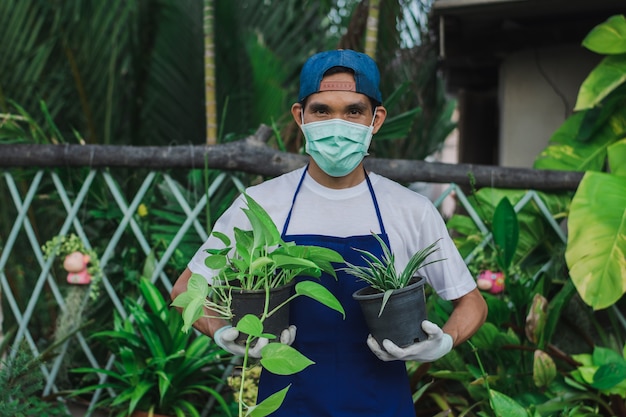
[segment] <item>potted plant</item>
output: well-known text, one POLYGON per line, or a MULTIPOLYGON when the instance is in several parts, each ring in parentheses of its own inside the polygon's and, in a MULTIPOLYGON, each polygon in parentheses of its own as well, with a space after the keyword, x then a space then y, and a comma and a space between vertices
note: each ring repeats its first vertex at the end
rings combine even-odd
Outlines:
MULTIPOLYGON (((255 296, 260 297, 259 310, 253 313, 262 320, 266 329, 279 332, 286 327, 268 327, 273 317, 285 309, 280 309, 295 297, 303 295, 308 296, 342 313, 343 309, 334 296, 320 284, 312 281, 304 281, 295 285, 294 277, 299 276, 307 276, 319 278, 323 271, 336 278, 336 274, 332 263, 343 263, 343 257, 335 251, 324 247, 301 245, 284 241, 272 219, 258 203, 245 193, 247 207, 242 209, 250 222, 252 230, 244 230, 233 228, 235 243, 225 234, 215 231, 212 234, 223 242, 225 248, 217 249, 206 249, 209 254, 205 261, 208 267, 217 271, 209 291, 206 279, 198 274, 192 274, 188 284, 187 291, 177 296, 172 305, 183 309, 184 331, 188 331, 196 320, 205 315, 205 307, 215 313, 214 317, 232 320, 234 325, 250 311, 241 309, 254 303, 250 299, 255 296), (244 298, 245 302, 239 302, 240 297, 244 298), (280 299, 273 298, 276 293, 280 299)), ((283 321, 288 324, 288 315, 283 321)))
MULTIPOLYGON (((300 296, 308 296, 345 316, 344 309, 336 298, 323 285, 311 280, 304 280, 294 284, 296 276, 307 276, 317 278, 324 272, 337 277, 332 263, 344 263, 342 256, 334 251, 323 247, 300 245, 284 241, 270 216, 253 198, 244 193, 247 207, 242 208, 251 225, 251 230, 233 229, 235 242, 222 233, 212 232, 222 242, 225 248, 206 250, 209 254, 205 261, 207 266, 217 271, 210 287, 204 277, 193 273, 188 282, 187 290, 176 297, 171 305, 181 308, 184 322, 183 331, 188 331, 196 320, 206 316, 206 311, 212 311, 208 317, 217 317, 230 320, 243 336, 241 342, 245 346, 238 399, 240 416, 247 415, 261 417, 271 414, 280 406, 288 391, 288 386, 255 405, 245 403, 243 393, 246 382, 248 367, 251 363, 248 353, 250 348, 261 337, 273 340, 290 324, 288 314, 283 314, 283 323, 272 323, 272 319, 281 313, 288 313, 289 302, 300 296), (260 296, 260 302, 256 304, 257 311, 245 310, 243 306, 253 304, 249 301, 239 305, 238 297, 260 296), (283 292, 279 301, 274 298, 275 292, 283 292)), ((260 365, 269 372, 284 375, 297 373, 314 363, 290 346, 279 343, 270 343, 263 347, 260 365)))
POLYGON ((102 275, 98 257, 95 251, 87 248, 76 234, 71 234, 68 236, 56 236, 47 242, 42 246, 42 250, 46 259, 52 256, 61 256, 63 259, 63 267, 67 273, 66 280, 68 284, 81 285, 86 285, 90 284, 90 295, 92 299, 97 298, 99 283, 102 275))
POLYGON ((366 265, 360 266, 348 263, 344 270, 370 285, 354 292, 353 297, 359 303, 366 322, 372 335, 382 347, 382 340, 389 339, 401 348, 428 338, 421 327, 422 322, 427 318, 424 289, 425 278, 415 275, 419 269, 427 265, 444 260, 425 261, 429 256, 438 250, 436 241, 413 255, 403 271, 397 272, 394 262, 396 258, 385 242, 378 235, 373 234, 380 244, 383 251, 383 257, 379 258, 370 252, 358 249, 363 255, 366 265))
POLYGON ((97 407, 109 408, 119 417, 146 415, 200 416, 198 409, 206 402, 206 394, 213 396, 228 414, 228 405, 222 396, 212 387, 220 382, 220 371, 217 365, 221 364, 223 351, 203 335, 196 336, 191 333, 181 333, 182 319, 178 312, 170 308, 156 287, 147 278, 142 278, 139 285, 145 306, 128 296, 124 301, 128 316, 124 319, 116 311, 113 329, 95 333, 92 337, 102 341, 115 357, 112 368, 77 368, 72 371, 92 377, 98 376, 98 381, 74 391, 72 397, 107 390, 113 392, 97 403, 97 407))

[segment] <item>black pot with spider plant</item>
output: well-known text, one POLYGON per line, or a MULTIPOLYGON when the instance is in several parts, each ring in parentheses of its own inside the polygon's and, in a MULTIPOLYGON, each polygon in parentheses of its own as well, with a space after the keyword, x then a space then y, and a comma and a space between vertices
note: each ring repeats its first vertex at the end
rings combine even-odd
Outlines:
POLYGON ((396 269, 394 255, 387 244, 378 235, 373 234, 380 244, 383 251, 383 257, 379 258, 370 252, 357 249, 362 254, 366 264, 362 266, 346 263, 345 271, 370 285, 354 292, 353 298, 358 301, 371 334, 382 347, 382 340, 389 339, 401 348, 426 339, 427 337, 421 326, 422 322, 427 319, 425 296, 424 289, 425 279, 417 274, 418 270, 427 265, 444 260, 440 259, 426 262, 427 258, 439 249, 437 245, 438 240, 414 254, 401 272, 396 269))

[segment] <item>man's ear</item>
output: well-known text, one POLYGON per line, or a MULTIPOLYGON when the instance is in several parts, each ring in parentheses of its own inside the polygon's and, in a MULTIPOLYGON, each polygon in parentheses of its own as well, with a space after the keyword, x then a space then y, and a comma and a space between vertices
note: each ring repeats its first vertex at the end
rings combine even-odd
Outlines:
POLYGON ((291 110, 292 116, 297 124, 300 126, 302 123, 302 111, 303 109, 301 103, 297 102, 292 105, 291 110))
POLYGON ((373 127, 373 134, 376 134, 379 130, 383 124, 386 118, 387 112, 387 111, 382 105, 378 105, 376 109, 374 116, 373 127))

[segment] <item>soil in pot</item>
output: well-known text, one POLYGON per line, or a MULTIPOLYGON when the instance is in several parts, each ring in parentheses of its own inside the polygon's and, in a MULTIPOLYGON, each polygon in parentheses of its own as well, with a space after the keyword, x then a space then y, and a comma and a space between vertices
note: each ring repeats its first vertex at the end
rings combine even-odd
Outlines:
MULTIPOLYGON (((231 294, 232 298, 231 305, 234 326, 243 317, 248 314, 252 314, 260 318, 264 310, 266 295, 265 290, 245 290, 243 291, 233 291, 231 294)), ((264 333, 270 333, 279 337, 281 332, 290 326, 289 308, 288 304, 279 309, 273 314, 265 319, 263 323, 264 329, 264 333)), ((294 294, 295 280, 290 283, 277 288, 270 289, 270 299, 268 311, 272 310, 277 306, 286 301, 290 296, 294 294)), ((247 338, 247 334, 241 333, 236 342, 244 345, 247 338)))
POLYGON ((388 339, 401 347, 405 347, 417 342, 425 340, 427 336, 421 327, 422 321, 427 319, 424 289, 425 279, 420 277, 415 277, 410 285, 402 289, 394 290, 383 310, 382 314, 379 316, 383 299, 383 293, 371 287, 365 287, 353 293, 353 298, 358 301, 371 334, 381 346, 384 339, 388 339))

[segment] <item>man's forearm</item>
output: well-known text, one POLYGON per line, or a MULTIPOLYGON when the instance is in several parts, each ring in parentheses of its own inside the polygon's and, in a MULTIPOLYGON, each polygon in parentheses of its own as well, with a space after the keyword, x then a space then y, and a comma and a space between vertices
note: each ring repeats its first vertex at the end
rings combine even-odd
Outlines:
POLYGON ((474 289, 473 291, 453 302, 454 309, 450 317, 443 327, 443 331, 453 337, 454 346, 457 346, 470 338, 480 327, 485 322, 487 315, 487 306, 485 301, 478 289, 474 289))

